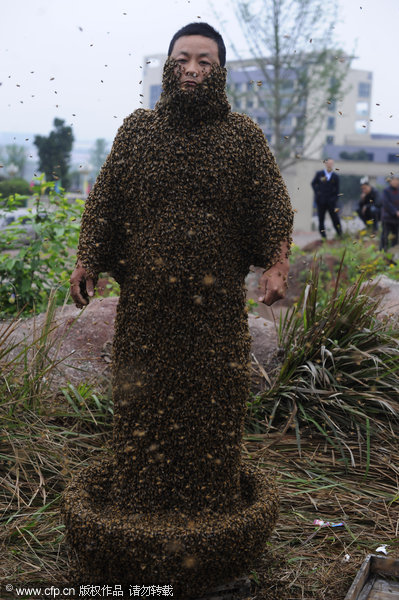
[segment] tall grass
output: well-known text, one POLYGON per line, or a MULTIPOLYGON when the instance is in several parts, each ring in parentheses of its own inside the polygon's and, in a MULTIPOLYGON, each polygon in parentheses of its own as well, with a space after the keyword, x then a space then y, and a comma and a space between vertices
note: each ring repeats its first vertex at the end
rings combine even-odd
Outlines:
MULTIPOLYGON (((271 381, 268 391, 253 403, 253 419, 249 425, 253 429, 256 421, 263 434, 247 433, 243 449, 244 459, 254 461, 261 467, 275 470, 280 487, 281 515, 263 564, 255 566, 253 576, 262 586, 253 592, 254 600, 300 598, 332 600, 343 597, 365 554, 374 551, 379 543, 388 543, 390 555, 399 555, 398 535, 399 519, 399 442, 393 433, 397 427, 396 388, 397 336, 395 326, 374 317, 378 306, 361 284, 354 290, 337 290, 329 312, 323 312, 315 299, 318 275, 314 272, 299 304, 280 324, 280 343, 285 349, 284 368, 271 381), (312 521, 315 517, 346 522, 343 528, 315 528, 312 521), (376 384, 377 397, 369 401, 372 364, 381 375, 376 384), (354 430, 342 415, 354 415, 341 404, 349 404, 355 412, 354 430), (342 431, 336 439, 327 418, 342 431), (369 374, 368 383, 358 377, 361 369, 369 374), (337 591, 337 580, 344 581, 343 588, 337 591), (345 554, 350 554, 352 560, 343 564, 345 554), (369 405, 375 408, 375 414, 369 412, 369 405), (346 459, 341 458, 340 443, 346 459), (378 341, 384 349, 375 349, 378 341), (389 406, 383 403, 389 397, 389 406)), ((112 402, 107 394, 82 382, 77 387, 67 384, 60 390, 49 384, 58 366, 55 345, 60 342, 51 305, 45 319, 30 341, 14 344, 19 324, 17 319, 0 327, 0 416, 2 431, 0 440, 0 582, 18 584, 46 583, 50 585, 69 584, 63 526, 59 512, 62 491, 76 470, 108 452, 112 431, 112 402)))
POLYGON ((250 408, 252 427, 261 425, 261 430, 265 432, 294 428, 299 449, 303 433, 320 435, 344 457, 350 456, 349 442, 356 439, 370 449, 370 438, 383 440, 390 435, 394 435, 399 423, 399 329, 397 321, 379 315, 379 300, 373 297, 374 287, 361 275, 352 286, 340 288, 340 279, 343 257, 334 290, 326 304, 321 306, 318 301, 320 263, 316 261, 298 302, 280 321, 278 333, 279 342, 284 354, 280 371, 266 391, 254 400, 250 408))
POLYGON ((41 327, 35 325, 30 340, 20 341, 20 336, 16 336, 20 322, 17 318, 0 326, 0 417, 2 433, 0 437, 0 581, 31 582, 39 580, 62 581, 66 571, 66 553, 63 544, 63 525, 60 520, 59 509, 61 495, 67 481, 78 468, 106 450, 106 443, 111 432, 112 404, 110 398, 99 390, 94 390, 83 382, 77 388, 69 384, 57 391, 52 380, 61 365, 56 353, 61 341, 54 319, 56 305, 52 294, 41 327))

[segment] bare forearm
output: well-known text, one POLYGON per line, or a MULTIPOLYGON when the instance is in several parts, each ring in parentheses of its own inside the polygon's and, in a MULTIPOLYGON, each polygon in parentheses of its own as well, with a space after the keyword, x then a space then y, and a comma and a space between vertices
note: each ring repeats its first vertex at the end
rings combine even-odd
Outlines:
POLYGON ((287 241, 282 242, 279 256, 275 264, 263 273, 260 279, 259 285, 261 296, 259 297, 259 301, 269 305, 273 304, 277 300, 282 299, 285 295, 288 283, 289 261, 289 255, 290 243, 287 241))

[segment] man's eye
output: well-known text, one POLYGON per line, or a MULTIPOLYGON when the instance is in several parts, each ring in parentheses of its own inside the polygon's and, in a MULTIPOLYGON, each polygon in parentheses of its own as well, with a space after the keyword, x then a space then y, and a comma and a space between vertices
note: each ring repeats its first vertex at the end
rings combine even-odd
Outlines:
POLYGON ((182 59, 177 59, 177 62, 181 64, 185 63, 186 61, 186 59, 180 58, 182 59))
POLYGON ((201 61, 200 63, 202 66, 206 66, 206 67, 210 66, 210 63, 205 61, 201 61))

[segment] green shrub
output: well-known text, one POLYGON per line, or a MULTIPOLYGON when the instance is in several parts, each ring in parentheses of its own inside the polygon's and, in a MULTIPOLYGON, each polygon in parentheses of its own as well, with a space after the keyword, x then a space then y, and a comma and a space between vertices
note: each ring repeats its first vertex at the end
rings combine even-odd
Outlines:
MULTIPOLYGON (((5 199, 13 195, 18 194, 22 196, 27 196, 31 194, 31 189, 29 183, 25 180, 21 178, 15 178, 2 181, 0 181, 0 194, 5 199)), ((18 204, 21 206, 26 206, 26 199, 24 199, 23 203, 18 204)))
POLYGON ((293 246, 290 258, 290 262, 297 279, 301 284, 305 284, 309 278, 309 267, 320 259, 322 260, 318 264, 318 276, 319 280, 318 303, 325 306, 331 296, 339 270, 341 282, 349 285, 355 283, 362 273, 366 279, 371 279, 379 275, 384 274, 395 280, 399 280, 399 266, 393 258, 391 253, 378 250, 378 240, 373 234, 369 235, 367 230, 361 230, 356 238, 345 234, 336 244, 324 243, 312 254, 301 249, 297 246, 293 246), (303 267, 297 271, 294 270, 294 265, 300 266, 303 262, 303 267), (345 254, 345 261, 341 260, 345 254))
MULTIPOLYGON (((28 209, 27 213, 0 231, 0 317, 17 313, 22 310, 24 315, 36 310, 40 312, 46 310, 49 292, 55 288, 55 300, 58 305, 64 301, 69 289, 69 278, 75 262, 75 255, 79 234, 80 220, 84 204, 82 200, 69 201, 62 191, 56 194, 53 183, 44 182, 44 178, 39 178, 33 189, 35 196, 35 203, 33 209, 28 209), (48 192, 48 198, 44 199, 44 191, 48 192)), ((12 212, 18 204, 18 196, 8 198, 5 210, 12 212)))
POLYGON ((378 316, 378 300, 373 297, 374 287, 369 283, 364 283, 364 274, 352 285, 340 284, 345 255, 342 260, 335 287, 325 305, 319 303, 318 297, 321 286, 319 264, 315 264, 298 302, 280 323, 279 332, 280 352, 284 353, 281 369, 267 391, 253 400, 248 407, 252 425, 267 430, 281 427, 286 431, 290 426, 295 429, 299 448, 302 432, 320 435, 345 457, 349 453, 348 443, 355 438, 368 447, 371 437, 382 440, 399 426, 399 327, 397 322, 387 317, 378 316))

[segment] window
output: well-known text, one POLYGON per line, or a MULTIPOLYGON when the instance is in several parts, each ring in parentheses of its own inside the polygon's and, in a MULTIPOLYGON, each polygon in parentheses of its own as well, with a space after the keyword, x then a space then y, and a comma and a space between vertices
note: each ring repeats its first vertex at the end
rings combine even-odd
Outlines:
POLYGON ((370 83, 366 82, 359 82, 358 87, 358 96, 362 98, 368 98, 370 95, 371 90, 371 86, 370 83))
POLYGON ((363 149, 351 152, 345 151, 341 152, 339 157, 344 160, 361 161, 374 161, 374 153, 367 152, 367 151, 363 149))
POLYGON ((287 117, 281 120, 281 127, 285 130, 289 129, 291 126, 292 122, 292 118, 291 117, 287 117))
POLYGON ((150 88, 150 109, 153 109, 160 96, 162 87, 161 85, 151 85, 150 88))
POLYGON ((329 130, 331 130, 335 129, 335 117, 329 116, 327 120, 327 129, 329 130))
POLYGON ((355 132, 358 134, 366 134, 368 130, 367 123, 367 122, 363 120, 359 120, 355 122, 355 132))
POLYGON ((334 136, 330 135, 327 135, 326 138, 326 144, 332 145, 333 143, 334 145, 334 136))
POLYGON ((336 101, 334 100, 330 100, 330 104, 328 104, 328 111, 331 112, 335 112, 336 108, 336 101))
POLYGON ((281 86, 283 90, 288 90, 293 89, 294 85, 294 81, 291 79, 283 79, 281 83, 281 86))
POLYGON ((364 101, 361 101, 356 103, 356 114, 359 116, 363 117, 367 117, 369 113, 369 103, 364 101))
POLYGON ((250 109, 253 108, 254 108, 254 99, 252 98, 247 98, 246 103, 246 108, 250 109))
POLYGON ((257 118, 257 120, 258 124, 263 126, 265 127, 269 127, 271 126, 271 122, 269 118, 265 115, 259 115, 257 118))
POLYGON ((399 154, 388 153, 388 162, 391 163, 399 163, 399 154))

